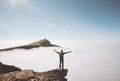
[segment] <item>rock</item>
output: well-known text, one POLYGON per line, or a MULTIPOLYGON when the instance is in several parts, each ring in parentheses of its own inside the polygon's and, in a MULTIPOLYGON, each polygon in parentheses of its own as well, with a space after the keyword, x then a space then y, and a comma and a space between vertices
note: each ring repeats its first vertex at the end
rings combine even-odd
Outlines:
POLYGON ((18 79, 23 80, 21 79, 25 80, 29 78, 35 77, 34 76, 34 74, 32 70, 24 70, 20 72, 18 72, 15 76, 15 78, 18 79))
POLYGON ((3 74, 15 71, 21 71, 21 69, 14 66, 2 64, 0 61, 0 74, 3 74))
POLYGON ((68 70, 66 69, 62 70, 54 69, 55 70, 51 70, 46 72, 35 72, 31 70, 27 70, 19 71, 12 72, 5 74, 0 75, 0 81, 66 81, 68 80, 64 77, 67 75, 68 70))

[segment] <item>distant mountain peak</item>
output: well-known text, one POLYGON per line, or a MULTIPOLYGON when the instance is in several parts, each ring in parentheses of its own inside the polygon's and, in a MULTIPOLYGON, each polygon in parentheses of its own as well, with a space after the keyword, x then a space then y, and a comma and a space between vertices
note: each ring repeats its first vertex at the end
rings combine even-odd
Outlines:
POLYGON ((46 39, 43 39, 29 44, 30 45, 43 46, 52 46, 51 42, 50 41, 46 39))
POLYGON ((29 44, 20 46, 7 48, 1 49, 0 50, 1 51, 6 51, 16 49, 30 49, 38 47, 60 47, 57 45, 51 44, 51 42, 50 41, 46 39, 42 39, 42 40, 37 41, 29 44))

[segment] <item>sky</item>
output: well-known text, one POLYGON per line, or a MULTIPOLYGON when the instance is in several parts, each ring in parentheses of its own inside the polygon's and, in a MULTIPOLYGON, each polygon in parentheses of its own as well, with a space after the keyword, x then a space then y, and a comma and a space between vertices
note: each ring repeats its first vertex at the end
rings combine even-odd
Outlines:
POLYGON ((53 40, 120 40, 120 1, 118 0, 69 0, 0 0, 0 39, 15 39, 19 40, 26 39, 24 40, 35 39, 40 39, 45 38, 53 40))

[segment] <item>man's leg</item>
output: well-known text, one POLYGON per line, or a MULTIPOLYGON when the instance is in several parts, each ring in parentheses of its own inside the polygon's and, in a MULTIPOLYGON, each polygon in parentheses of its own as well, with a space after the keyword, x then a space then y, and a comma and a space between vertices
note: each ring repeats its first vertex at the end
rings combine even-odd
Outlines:
POLYGON ((60 59, 59 65, 59 69, 61 69, 61 61, 60 59))
POLYGON ((62 69, 64 69, 64 60, 62 58, 62 69))

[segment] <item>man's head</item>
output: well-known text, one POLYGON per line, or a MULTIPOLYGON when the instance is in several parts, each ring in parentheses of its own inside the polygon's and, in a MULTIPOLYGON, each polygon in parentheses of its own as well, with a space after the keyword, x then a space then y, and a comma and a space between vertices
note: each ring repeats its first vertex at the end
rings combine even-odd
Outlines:
POLYGON ((63 53, 63 50, 61 50, 61 53, 63 53))

